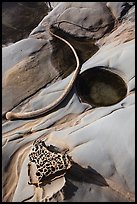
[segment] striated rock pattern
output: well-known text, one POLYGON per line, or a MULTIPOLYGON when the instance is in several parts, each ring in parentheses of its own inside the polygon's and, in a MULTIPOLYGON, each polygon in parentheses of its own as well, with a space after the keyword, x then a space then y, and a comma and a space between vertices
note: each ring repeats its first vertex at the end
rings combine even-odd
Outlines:
MULTIPOLYGON (((50 11, 30 34, 27 38, 19 41, 2 49, 2 112, 3 116, 2 121, 2 202, 135 202, 135 6, 134 2, 47 2, 50 11), (33 161, 29 169, 30 158, 29 156, 33 149, 33 144, 38 140, 42 140, 52 155, 61 154, 67 150, 68 157, 73 161, 69 167, 65 169, 65 173, 61 171, 44 181, 43 185, 39 185, 37 169, 41 169, 33 161), (70 42, 77 52, 81 66, 81 71, 72 89, 64 101, 48 114, 46 114, 34 119, 9 121, 4 118, 7 111, 22 112, 26 112, 40 109, 48 105, 54 101, 62 94, 72 77, 76 64, 73 54, 69 47, 64 43, 50 35, 49 29, 52 25, 52 31, 70 42)), ((39 159, 38 163, 52 165, 53 169, 58 167, 58 163, 46 155, 40 158, 41 152, 36 150, 39 159), (47 164, 42 162, 47 158, 47 164)), ((65 160, 63 158, 59 166, 64 165, 65 160)), ((45 174, 43 168, 41 170, 45 174)))

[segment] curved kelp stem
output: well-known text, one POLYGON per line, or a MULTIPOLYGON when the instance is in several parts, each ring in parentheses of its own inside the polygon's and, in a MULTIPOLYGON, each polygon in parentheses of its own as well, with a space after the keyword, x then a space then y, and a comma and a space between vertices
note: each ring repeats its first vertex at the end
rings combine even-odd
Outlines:
POLYGON ((24 112, 20 113, 22 112, 17 113, 13 112, 7 112, 6 115, 6 119, 10 120, 25 119, 29 119, 37 117, 41 115, 45 114, 53 109, 59 105, 66 97, 72 88, 75 81, 80 71, 80 64, 78 56, 74 48, 73 47, 68 41, 61 37, 55 34, 50 30, 50 31, 49 31, 51 35, 59 39, 68 45, 71 49, 75 57, 76 61, 76 67, 73 75, 70 81, 65 89, 63 93, 57 100, 45 107, 38 110, 33 111, 29 112, 24 112))

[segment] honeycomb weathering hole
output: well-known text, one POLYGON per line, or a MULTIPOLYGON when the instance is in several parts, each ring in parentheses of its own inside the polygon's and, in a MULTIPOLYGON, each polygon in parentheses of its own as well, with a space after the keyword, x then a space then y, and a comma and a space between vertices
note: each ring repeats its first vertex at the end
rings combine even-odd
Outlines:
POLYGON ((77 81, 76 86, 78 94, 80 97, 82 101, 90 104, 93 106, 109 106, 117 103, 123 99, 124 99, 127 93, 127 85, 123 79, 117 74, 113 72, 113 69, 109 70, 108 67, 99 66, 87 70, 80 74, 77 81))

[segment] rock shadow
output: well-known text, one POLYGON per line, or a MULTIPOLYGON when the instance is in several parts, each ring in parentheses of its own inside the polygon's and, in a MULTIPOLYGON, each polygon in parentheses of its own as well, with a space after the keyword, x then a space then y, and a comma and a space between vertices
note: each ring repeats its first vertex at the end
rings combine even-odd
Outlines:
POLYGON ((89 166, 87 167, 89 168, 84 168, 82 167, 78 164, 74 162, 71 168, 66 174, 66 178, 69 179, 76 181, 81 182, 89 183, 101 186, 108 186, 107 182, 106 181, 102 175, 97 172, 97 171, 89 166))
POLYGON ((105 187, 109 186, 108 184, 102 175, 100 174, 94 169, 89 166, 87 167, 89 168, 84 168, 82 167, 78 164, 74 162, 70 170, 65 174, 66 181, 65 185, 62 190, 64 195, 64 200, 68 200, 72 198, 75 194, 75 193, 78 189, 79 188, 75 185, 74 185, 73 181, 76 181, 82 183, 94 184, 101 187, 105 187))

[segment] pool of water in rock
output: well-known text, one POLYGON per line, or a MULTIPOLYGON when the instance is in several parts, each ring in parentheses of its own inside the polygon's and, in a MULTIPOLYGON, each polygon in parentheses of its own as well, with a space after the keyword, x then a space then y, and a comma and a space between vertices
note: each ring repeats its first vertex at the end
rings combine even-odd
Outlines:
POLYGON ((83 102, 85 102, 91 104, 91 105, 96 107, 101 106, 109 106, 117 103, 123 99, 124 99, 127 93, 127 86, 123 78, 122 78, 117 74, 113 72, 113 69, 109 70, 108 67, 99 66, 99 67, 92 68, 85 71, 81 74, 79 75, 76 86, 78 94, 83 102))

